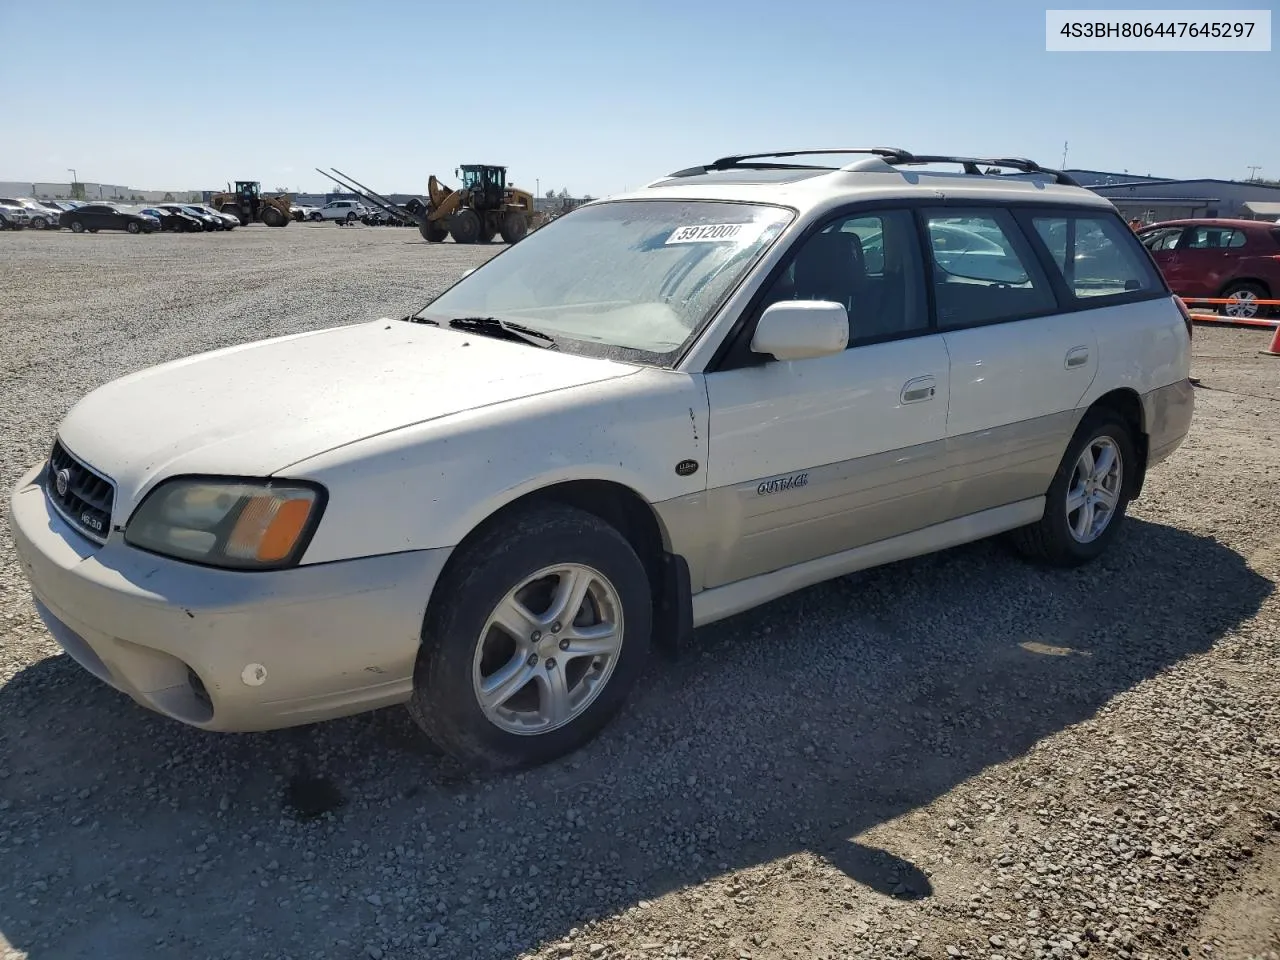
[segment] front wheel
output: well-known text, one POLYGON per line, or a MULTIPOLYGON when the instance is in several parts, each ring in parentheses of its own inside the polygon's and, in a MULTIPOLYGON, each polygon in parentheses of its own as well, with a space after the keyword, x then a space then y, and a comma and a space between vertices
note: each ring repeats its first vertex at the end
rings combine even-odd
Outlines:
POLYGON ((1043 517, 1038 522, 1013 532, 1013 543, 1026 557, 1055 566, 1068 567, 1084 564, 1100 556, 1118 534, 1137 481, 1138 460, 1131 429, 1119 416, 1106 409, 1087 414, 1078 428, 1048 489, 1043 517))
POLYGON ((420 235, 429 242, 436 243, 445 241, 449 235, 449 230, 447 226, 442 226, 434 222, 428 221, 419 226, 420 235))
POLYGON ((575 750, 591 740, 619 710, 645 665, 650 643, 653 599, 644 565, 620 532, 592 514, 558 504, 528 509, 481 536, 458 556, 437 588, 425 622, 408 712, 436 745, 469 766, 504 770, 548 762, 575 750))
POLYGON ((77 233, 83 233, 86 228, 83 222, 78 220, 75 220, 70 224, 72 232, 77 233))

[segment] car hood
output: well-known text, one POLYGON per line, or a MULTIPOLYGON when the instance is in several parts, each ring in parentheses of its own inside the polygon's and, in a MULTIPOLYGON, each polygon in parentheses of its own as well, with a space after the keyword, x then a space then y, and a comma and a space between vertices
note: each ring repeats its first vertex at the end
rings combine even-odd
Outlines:
POLYGON ((149 368, 105 384, 78 401, 59 426, 58 437, 70 452, 116 482, 116 503, 126 513, 155 481, 177 474, 267 476, 320 453, 403 427, 535 395, 595 383, 637 372, 634 365, 561 353, 515 342, 386 319, 225 348, 149 368))

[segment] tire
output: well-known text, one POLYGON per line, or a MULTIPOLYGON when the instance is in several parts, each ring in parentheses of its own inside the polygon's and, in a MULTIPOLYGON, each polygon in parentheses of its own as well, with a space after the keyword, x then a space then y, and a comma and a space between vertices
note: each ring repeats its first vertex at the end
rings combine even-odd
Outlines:
POLYGON ((226 204, 219 208, 216 208, 219 212, 229 214, 237 218, 242 226, 247 226, 249 222, 248 216, 242 208, 237 204, 226 204))
POLYGON ((85 231, 85 226, 83 222, 79 220, 73 220, 70 225, 70 229, 75 233, 81 233, 85 231))
MULTIPOLYGON (((1131 428, 1122 417, 1107 408, 1087 413, 1076 431, 1048 489, 1043 517, 1037 522, 1012 532, 1010 539, 1016 548, 1029 559, 1055 567, 1075 567, 1094 560, 1103 553, 1119 533, 1138 478, 1139 464, 1131 428), (1082 520, 1082 513, 1068 510, 1068 494, 1075 494, 1082 484, 1077 474, 1084 451, 1089 448, 1097 465, 1108 446, 1118 457, 1118 476, 1109 475, 1103 483, 1103 491, 1111 493, 1114 503, 1099 530, 1088 540, 1073 533, 1073 520, 1082 520)), ((1087 497, 1086 504, 1095 498, 1087 497)))
POLYGON ((501 227, 501 234, 505 243, 512 244, 517 242, 527 234, 528 222, 524 214, 514 211, 510 211, 504 216, 501 227))
MULTIPOLYGON (((436 599, 427 610, 408 711, 436 747, 465 765, 486 770, 515 769, 545 763, 576 750, 595 737, 621 707, 647 662, 652 626, 652 596, 644 565, 624 536, 598 517, 568 506, 550 504, 528 508, 489 530, 463 549, 434 591, 436 599), (583 575, 588 585, 580 611, 619 625, 617 649, 610 655, 560 655, 570 641, 558 621, 518 643, 505 630, 491 625, 495 612, 516 589, 549 568, 571 565, 583 575), (479 687, 483 680, 509 669, 515 680, 490 714, 481 707, 479 687), (553 675, 561 679, 566 712, 557 723, 545 712, 553 675), (547 726, 545 732, 535 732, 538 721, 547 726)), ((529 610, 548 613, 551 595, 545 588, 569 581, 552 578, 522 598, 529 610)))
POLYGON ((125 230, 132 234, 137 234, 141 232, 142 228, 140 224, 134 221, 131 221, 126 224, 125 230))
POLYGON ((345 219, 348 224, 354 223, 358 218, 357 214, 353 211, 349 211, 345 219))
POLYGON ((435 243, 443 242, 449 235, 449 227, 429 222, 418 226, 420 234, 427 242, 435 243))
POLYGON ((49 225, 46 219, 42 217, 37 217, 31 220, 30 225, 33 228, 37 230, 43 230, 47 229, 49 225))
POLYGON ((1227 318, 1252 319, 1267 316, 1271 311, 1266 307, 1260 307, 1247 301, 1262 299, 1268 299, 1266 287, 1254 282, 1232 282, 1221 292, 1220 296, 1227 299, 1236 298, 1244 302, 1238 305, 1230 304, 1219 304, 1219 313, 1227 318))
POLYGON ((309 215, 309 219, 313 222, 320 222, 323 220, 323 216, 317 212, 313 212, 309 215))
POLYGON ((449 231, 455 243, 476 243, 480 237, 482 225, 479 215, 473 209, 467 208, 456 211, 450 218, 449 225, 449 231))
POLYGON ((497 234, 497 229, 488 223, 485 223, 478 238, 478 242, 484 244, 491 243, 497 234))
POLYGON ((289 221, 281 211, 273 206, 264 205, 260 215, 263 223, 270 227, 281 227, 286 226, 289 221))

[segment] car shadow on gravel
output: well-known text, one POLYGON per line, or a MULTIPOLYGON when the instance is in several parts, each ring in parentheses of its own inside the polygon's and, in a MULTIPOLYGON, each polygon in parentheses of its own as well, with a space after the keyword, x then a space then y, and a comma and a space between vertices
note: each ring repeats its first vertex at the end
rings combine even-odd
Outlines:
POLYGON ((930 804, 957 785, 1094 716, 1125 691, 1209 647, 1256 611, 1275 587, 1223 543, 1176 528, 1130 519, 1125 535, 1100 562, 1075 571, 1038 570, 990 541, 842 578, 698 631, 678 662, 656 659, 625 712, 592 744, 557 764, 515 775, 472 778, 427 750, 403 711, 394 709, 292 731, 238 736, 203 733, 151 714, 97 682, 63 655, 32 665, 0 689, 0 935, 31 958, 239 956, 452 956, 507 957, 570 928, 728 873, 808 852, 827 859, 862 887, 849 896, 928 897, 930 879, 911 851, 880 849, 862 834, 930 804), (300 776, 334 789, 328 813, 308 821, 288 806, 290 782, 300 776))

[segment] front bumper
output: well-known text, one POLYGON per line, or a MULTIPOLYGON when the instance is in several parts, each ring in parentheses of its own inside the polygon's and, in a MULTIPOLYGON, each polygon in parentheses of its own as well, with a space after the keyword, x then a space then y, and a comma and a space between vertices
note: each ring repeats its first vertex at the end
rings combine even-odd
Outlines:
POLYGON ((87 671, 152 710, 197 727, 220 731, 259 731, 311 723, 403 702, 409 698, 426 602, 450 552, 446 549, 407 552, 268 572, 217 571, 159 557, 131 548, 114 530, 102 548, 81 537, 54 512, 43 490, 44 465, 28 471, 13 489, 8 510, 17 553, 39 611, 55 640, 87 671))

